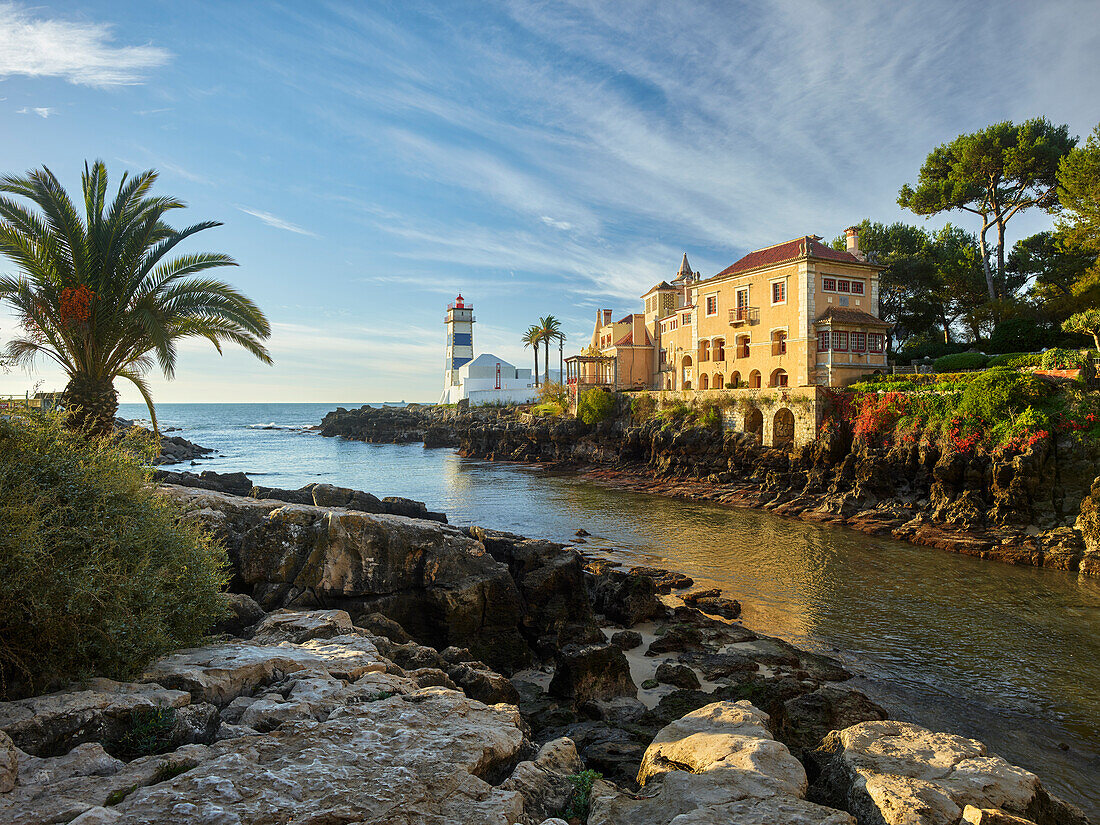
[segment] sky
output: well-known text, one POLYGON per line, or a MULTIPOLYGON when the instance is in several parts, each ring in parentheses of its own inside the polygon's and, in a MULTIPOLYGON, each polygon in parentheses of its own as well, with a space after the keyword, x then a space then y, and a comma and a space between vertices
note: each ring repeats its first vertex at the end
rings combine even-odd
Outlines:
MULTIPOLYGON (((966 213, 926 221, 897 207, 897 194, 935 146, 994 122, 1044 116, 1085 136, 1100 119, 1100 5, 1093 0, 864 2, 789 0, 694 2, 250 2, 0 2, 0 174, 18 174, 46 165, 75 191, 85 160, 102 158, 115 179, 125 170, 159 169, 158 191, 186 200, 178 225, 213 218, 225 224, 191 238, 186 251, 228 252, 240 266, 216 271, 259 303, 273 325, 270 368, 237 349, 220 356, 203 340, 183 344, 174 381, 149 375, 158 401, 435 401, 442 388, 445 307, 459 292, 476 307, 475 347, 526 367, 533 360, 518 339, 539 315, 561 318, 569 353, 588 344, 597 308, 640 312, 640 293, 675 272, 685 251, 694 269, 711 276, 747 252, 807 233, 831 239, 861 219, 975 227, 966 213)), ((34 372, 0 373, 0 394, 64 387, 64 377, 42 360, 34 372)), ((1046 215, 1022 215, 1009 224, 1009 243, 1050 226, 1046 215)), ((0 344, 17 330, 0 305, 0 344)), ((135 390, 120 381, 121 401, 141 401, 135 390)))

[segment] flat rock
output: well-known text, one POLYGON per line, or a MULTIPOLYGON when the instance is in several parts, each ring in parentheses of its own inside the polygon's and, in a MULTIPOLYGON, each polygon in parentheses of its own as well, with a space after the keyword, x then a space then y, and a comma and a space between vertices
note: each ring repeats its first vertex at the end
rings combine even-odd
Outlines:
POLYGON ((251 640, 261 644, 276 644, 283 641, 299 643, 318 638, 325 639, 345 635, 354 635, 358 632, 353 623, 349 614, 343 610, 328 610, 298 611, 286 609, 280 609, 268 614, 252 629, 251 640))
POLYGON ((1079 813, 1052 797, 1042 787, 1037 776, 987 752, 983 743, 955 735, 934 732, 914 724, 892 721, 868 721, 828 735, 814 758, 823 766, 811 796, 828 804, 844 805, 862 823, 885 823, 889 825, 952 825, 959 822, 965 807, 996 809, 1031 820, 1040 825, 1052 825, 1085 821, 1079 813))
POLYGON ((270 734, 226 740, 211 747, 211 758, 173 780, 137 790, 116 806, 122 824, 177 825, 181 822, 219 822, 259 825, 273 822, 358 823, 374 825, 466 822, 509 824, 523 820, 523 798, 518 791, 495 787, 488 781, 517 758, 525 744, 518 711, 504 706, 489 707, 445 688, 428 688, 412 694, 346 706, 335 711, 326 722, 293 722, 270 734))
POLYGON ((188 692, 195 700, 225 705, 238 696, 272 680, 275 676, 300 671, 310 671, 352 681, 366 673, 386 671, 386 663, 372 642, 365 636, 353 635, 322 639, 312 639, 302 644, 284 642, 274 645, 265 645, 242 641, 232 641, 206 647, 186 650, 171 654, 153 663, 143 676, 145 680, 188 692))
POLYGON ((70 689, 35 697, 0 703, 0 729, 21 749, 36 756, 53 756, 65 753, 83 742, 114 740, 128 728, 135 713, 156 708, 180 708, 190 703, 192 697, 186 692, 167 688, 159 684, 123 683, 101 678, 93 678, 81 689, 70 689))

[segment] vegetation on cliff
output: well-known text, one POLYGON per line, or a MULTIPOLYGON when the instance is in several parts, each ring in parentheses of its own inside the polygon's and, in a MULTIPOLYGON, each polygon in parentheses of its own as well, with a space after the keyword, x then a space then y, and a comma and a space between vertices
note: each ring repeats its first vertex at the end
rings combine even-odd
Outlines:
POLYGON ((47 416, 0 422, 0 644, 0 697, 47 689, 51 684, 91 675, 125 678, 136 674, 157 655, 198 641, 225 610, 219 593, 225 583, 226 553, 193 523, 178 521, 179 510, 157 495, 149 480, 147 439, 129 440, 117 445, 107 440, 90 441, 66 427, 61 417, 47 416))

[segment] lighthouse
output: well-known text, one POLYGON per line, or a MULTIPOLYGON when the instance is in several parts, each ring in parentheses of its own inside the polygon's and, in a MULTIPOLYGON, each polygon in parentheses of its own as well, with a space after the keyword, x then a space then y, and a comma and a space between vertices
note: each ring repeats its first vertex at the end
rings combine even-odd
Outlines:
POLYGON ((463 296, 459 294, 454 302, 448 305, 445 323, 447 329, 444 386, 444 397, 451 395, 451 388, 460 386, 459 368, 473 359, 473 325, 476 320, 473 315, 473 307, 464 302, 463 296))

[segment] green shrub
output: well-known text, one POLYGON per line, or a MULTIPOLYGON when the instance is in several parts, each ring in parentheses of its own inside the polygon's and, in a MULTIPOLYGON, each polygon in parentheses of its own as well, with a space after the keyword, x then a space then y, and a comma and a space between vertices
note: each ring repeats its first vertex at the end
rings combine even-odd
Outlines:
POLYGON ((551 417, 563 415, 564 409, 560 404, 553 402, 549 402, 535 405, 529 412, 536 417, 551 417))
POLYGON ((602 777, 602 773, 590 769, 567 777, 572 787, 566 806, 563 812, 563 817, 566 821, 585 820, 588 816, 591 799, 591 793, 594 782, 602 777))
POLYGON ((12 422, 0 420, 0 640, 0 696, 25 695, 60 682, 95 675, 124 679, 137 675, 151 659, 172 649, 195 644, 226 610, 219 593, 226 580, 226 552, 192 523, 178 523, 178 509, 156 493, 149 481, 150 470, 130 443, 90 442, 67 429, 59 416, 32 416, 12 422))
POLYGON ((1005 366, 1017 368, 1036 367, 1040 366, 1042 357, 1042 353, 1006 353, 989 358, 987 365, 988 368, 1005 366))
POLYGON ((631 401, 631 415, 634 420, 640 422, 647 420, 655 414, 657 409, 657 401, 655 397, 645 392, 635 394, 631 401))
POLYGON ((964 352, 955 354, 942 356, 934 361, 933 366, 936 372, 946 373, 972 369, 979 369, 985 367, 990 358, 980 353, 964 352))
POLYGON ((963 415, 971 416, 986 422, 996 422, 1013 419, 1026 408, 1038 402, 1049 393, 1043 382, 1031 375, 1008 367, 998 367, 983 372, 967 385, 962 395, 960 410, 963 415))
POLYGON ((994 353, 1006 353, 1016 349, 1029 352, 1039 350, 1053 343, 1053 333, 1049 327, 1031 318, 1015 317, 1004 320, 997 324, 987 343, 987 350, 994 353))
POLYGON ((577 410, 577 417, 586 424, 592 425, 609 419, 613 413, 615 404, 614 395, 600 388, 592 388, 582 393, 578 401, 577 410))
POLYGON ((896 362, 900 364, 908 364, 912 361, 921 360, 927 357, 933 359, 952 354, 961 353, 971 348, 971 343, 944 343, 941 335, 937 337, 917 336, 906 342, 905 347, 896 353, 896 362))
POLYGON ((1087 356, 1079 350, 1061 349, 1051 349, 1042 354, 1039 366, 1044 370, 1076 369, 1084 366, 1087 360, 1087 356))
POLYGON ((555 382, 546 382, 541 385, 538 391, 538 397, 540 402, 540 406, 548 404, 555 404, 563 409, 568 407, 570 403, 570 394, 569 390, 565 385, 555 382))
POLYGON ((681 401, 677 402, 661 410, 660 416, 668 422, 673 422, 678 423, 691 414, 691 409, 688 405, 681 401))
POLYGON ((117 758, 127 761, 140 757, 163 753, 173 748, 170 736, 176 722, 176 710, 171 707, 152 707, 135 710, 131 713, 128 730, 116 740, 105 744, 105 750, 117 758))

